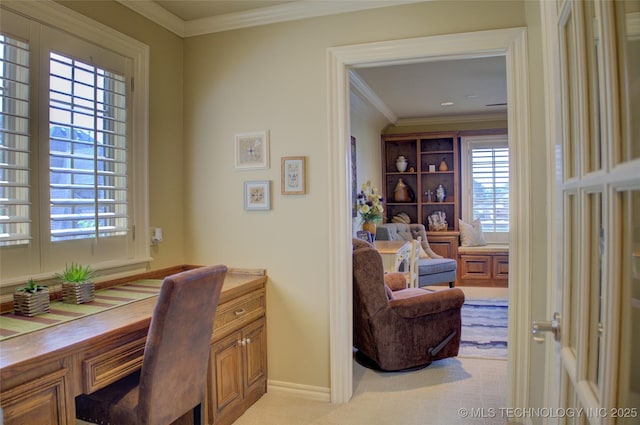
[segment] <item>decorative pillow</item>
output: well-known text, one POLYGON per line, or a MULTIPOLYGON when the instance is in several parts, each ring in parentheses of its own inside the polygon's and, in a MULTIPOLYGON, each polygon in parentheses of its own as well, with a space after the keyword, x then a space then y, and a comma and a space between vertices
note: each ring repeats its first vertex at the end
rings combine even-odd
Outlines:
POLYGON ((476 219, 471 222, 471 224, 467 223, 460 219, 459 220, 461 246, 482 246, 486 245, 481 223, 479 219, 476 219))

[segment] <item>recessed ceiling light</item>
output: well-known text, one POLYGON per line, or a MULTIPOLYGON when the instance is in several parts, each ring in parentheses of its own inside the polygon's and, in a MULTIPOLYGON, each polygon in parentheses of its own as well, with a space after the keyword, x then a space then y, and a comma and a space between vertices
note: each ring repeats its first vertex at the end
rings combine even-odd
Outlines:
POLYGON ((449 106, 455 105, 454 104, 454 102, 450 101, 444 101, 443 103, 442 101, 440 105, 444 107, 449 106))
POLYGON ((478 95, 472 94, 469 94, 465 95, 465 98, 469 99, 473 99, 478 97, 478 95))

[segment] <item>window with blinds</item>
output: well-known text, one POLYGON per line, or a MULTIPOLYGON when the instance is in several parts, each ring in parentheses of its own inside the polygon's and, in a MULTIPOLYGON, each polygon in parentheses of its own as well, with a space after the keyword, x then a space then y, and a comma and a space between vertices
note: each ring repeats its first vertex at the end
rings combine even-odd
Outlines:
POLYGON ((126 83, 125 76, 52 52, 49 61, 49 142, 50 220, 51 242, 74 239, 106 237, 127 234, 127 151, 126 112, 126 83))
POLYGON ((509 223, 509 152, 507 135, 493 135, 491 136, 477 136, 463 137, 461 141, 461 154, 462 216, 464 220, 480 219, 485 238, 490 243, 508 243, 509 223))
POLYGON ((0 287, 20 284, 32 277, 47 280, 71 262, 80 263, 102 271, 105 275, 113 271, 119 273, 145 268, 149 263, 148 158, 148 81, 149 48, 141 42, 72 12, 56 2, 12 2, 10 9, 1 4, 0 30, 0 287))
POLYGON ((29 95, 29 44, 0 33, 0 246, 23 244, 28 243, 31 238, 30 183, 29 176, 30 172, 29 95))
POLYGON ((472 208, 472 217, 480 219, 484 232, 509 232, 509 154, 508 147, 470 147, 470 163, 472 184, 471 188, 472 208))

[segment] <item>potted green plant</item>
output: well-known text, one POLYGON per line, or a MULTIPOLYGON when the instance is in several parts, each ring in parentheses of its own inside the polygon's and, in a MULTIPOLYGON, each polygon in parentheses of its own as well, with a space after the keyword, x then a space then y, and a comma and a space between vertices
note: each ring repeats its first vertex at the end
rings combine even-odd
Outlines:
POLYGON ((94 291, 93 272, 89 266, 84 266, 72 262, 71 265, 66 265, 62 273, 57 275, 62 283, 62 298, 64 303, 79 304, 93 301, 94 297, 94 291))
POLYGON ((20 315, 32 317, 41 314, 48 313, 50 310, 50 300, 48 287, 36 284, 33 279, 29 279, 27 286, 25 286, 16 290, 13 295, 14 313, 20 315))

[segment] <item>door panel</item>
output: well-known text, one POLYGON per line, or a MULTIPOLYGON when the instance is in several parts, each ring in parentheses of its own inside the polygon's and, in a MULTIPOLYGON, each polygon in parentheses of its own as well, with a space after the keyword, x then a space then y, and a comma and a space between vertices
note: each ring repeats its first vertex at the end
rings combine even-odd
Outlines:
POLYGON ((548 368, 549 389, 556 382, 560 390, 551 402, 562 408, 584 409, 582 416, 554 418, 548 422, 564 424, 638 424, 640 404, 640 367, 637 361, 640 342, 640 147, 640 1, 589 1, 568 0, 556 2, 555 7, 542 3, 545 24, 553 28, 548 46, 550 98, 546 106, 557 113, 549 121, 551 128, 549 134, 558 136, 552 145, 561 160, 555 162, 555 174, 561 177, 554 188, 562 214, 554 218, 553 228, 562 229, 562 261, 556 262, 557 290, 556 305, 562 316, 560 346, 555 350, 558 369, 548 368))

